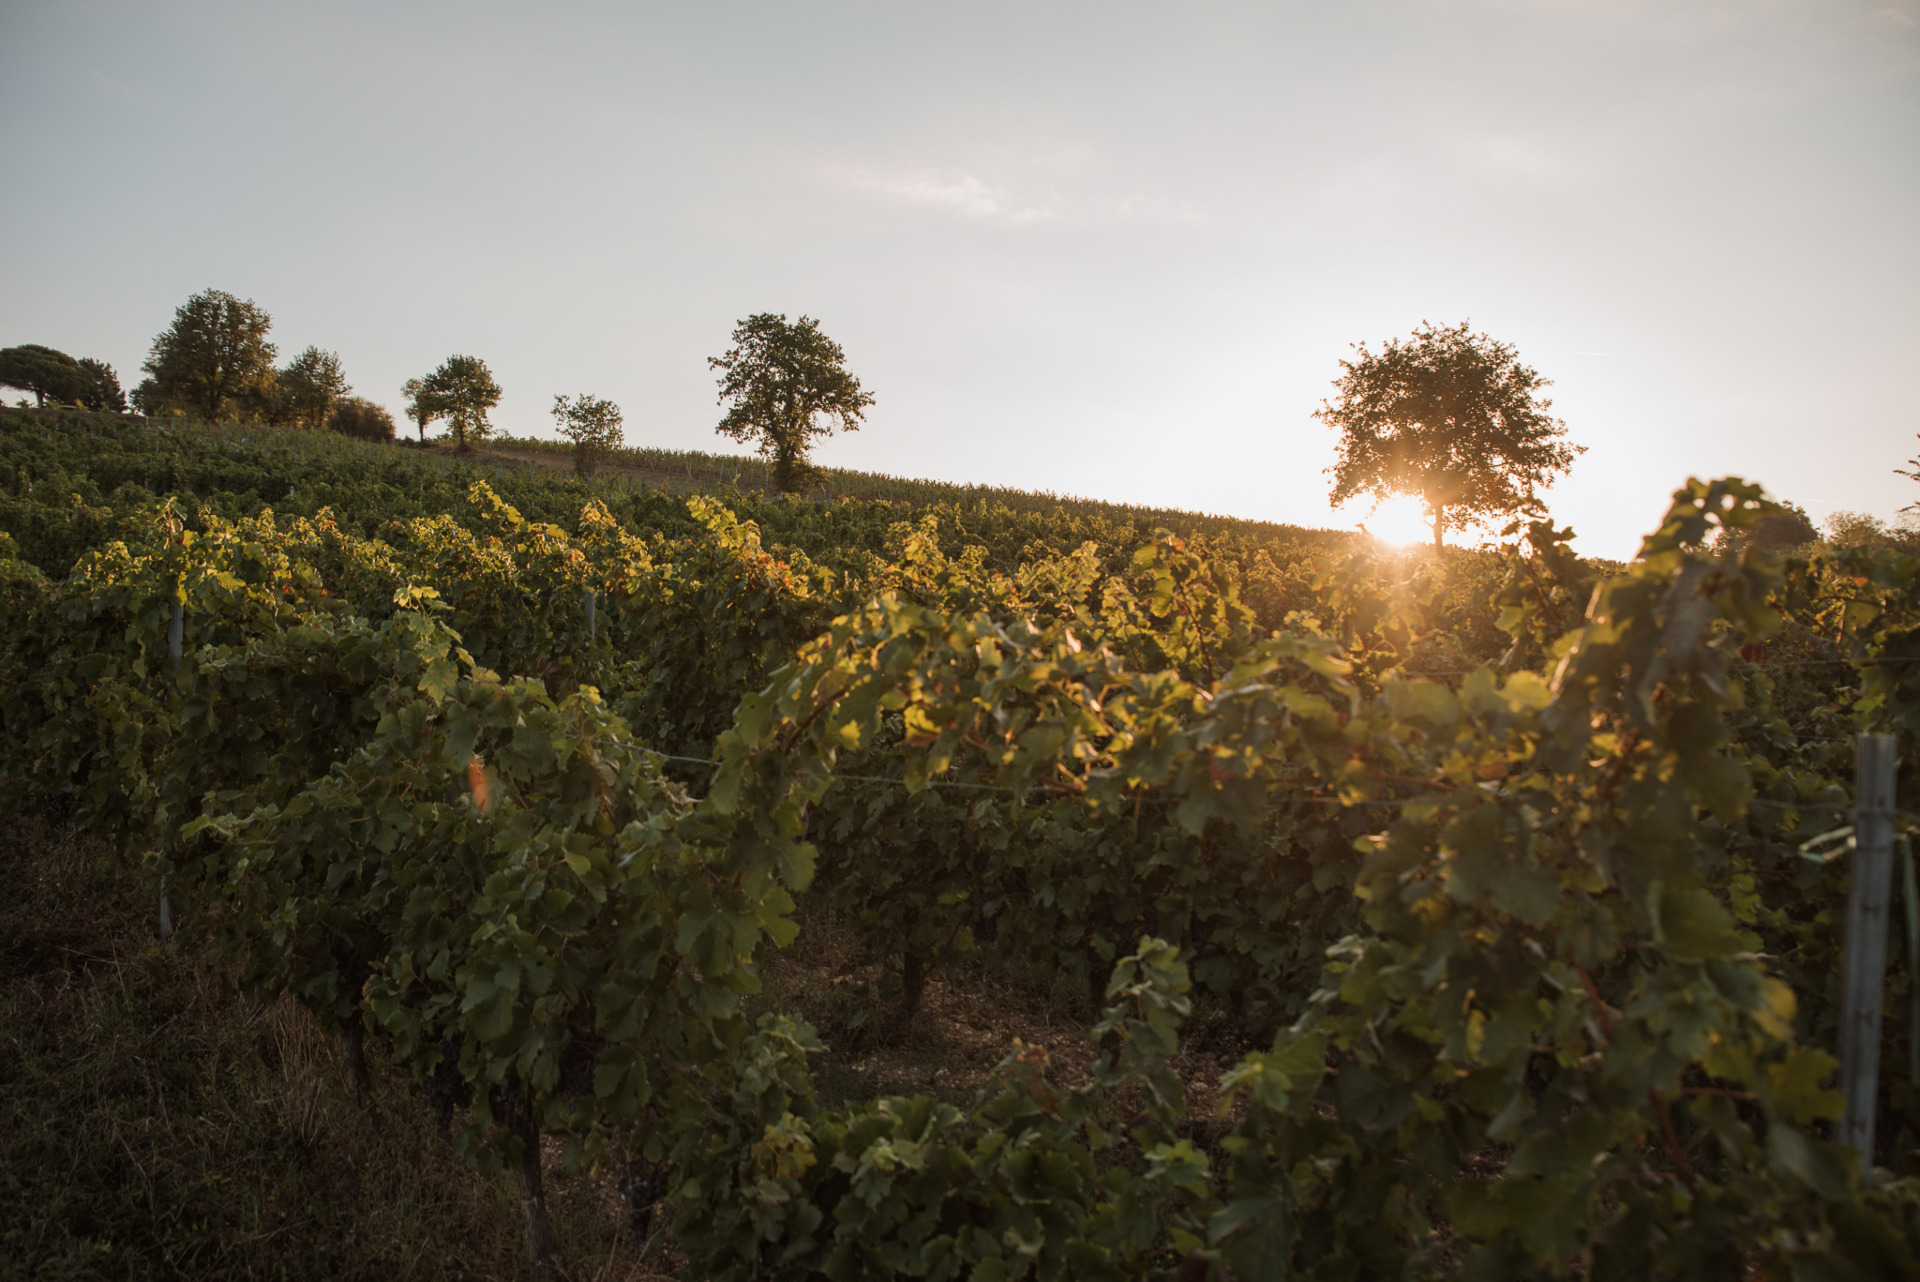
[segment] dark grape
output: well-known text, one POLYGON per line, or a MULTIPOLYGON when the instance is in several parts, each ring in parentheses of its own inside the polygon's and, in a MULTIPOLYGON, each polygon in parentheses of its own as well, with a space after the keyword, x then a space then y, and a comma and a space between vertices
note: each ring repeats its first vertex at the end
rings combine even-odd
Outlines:
POLYGON ((624 1173, 616 1183, 616 1188, 627 1204, 626 1229, 635 1241, 643 1241, 650 1232, 655 1207, 665 1196, 668 1190, 668 1173, 665 1165, 653 1163, 642 1157, 635 1157, 628 1162, 624 1173))
POLYGON ((443 1140, 451 1140, 451 1120, 456 1110, 472 1106, 473 1086, 460 1074, 459 1065, 465 1035, 457 1033, 444 1042, 441 1059, 422 1083, 422 1090, 434 1112, 437 1131, 443 1140))

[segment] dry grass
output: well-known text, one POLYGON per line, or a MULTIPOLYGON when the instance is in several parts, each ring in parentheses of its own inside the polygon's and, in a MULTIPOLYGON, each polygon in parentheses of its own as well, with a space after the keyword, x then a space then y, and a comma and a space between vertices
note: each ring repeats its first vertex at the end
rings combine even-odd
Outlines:
MULTIPOLYGON (((371 1056, 375 1088, 365 1109, 355 1098, 331 1039, 291 1001, 253 1009, 209 967, 156 940, 154 903, 103 845, 12 816, 0 836, 0 1072, 0 1278, 343 1278, 515 1279, 529 1276, 518 1204, 507 1181, 481 1177, 434 1134, 428 1109, 387 1062, 371 1056)), ((672 1276, 678 1262, 658 1240, 648 1253, 622 1237, 617 1204, 603 1183, 559 1175, 555 1162, 549 1197, 579 1277, 634 1282, 672 1276)))
MULTIPOLYGON (((1097 1052, 1090 1032, 1096 1017, 1080 980, 1058 971, 1043 973, 1007 967, 978 955, 930 972, 913 1024, 903 1024, 897 1002, 886 999, 884 967, 864 953, 857 940, 826 913, 805 915, 801 935, 787 952, 770 958, 764 966, 763 1008, 802 1017, 815 1027, 829 1051, 813 1067, 822 1103, 830 1106, 879 1096, 926 1094, 966 1108, 1018 1043, 1047 1051, 1050 1077, 1060 1087, 1086 1084, 1097 1052)), ((1220 1033, 1218 1013, 1200 1002, 1173 1066, 1187 1085, 1188 1109, 1182 1128, 1205 1142, 1221 1131, 1217 1083, 1222 1073, 1247 1047, 1220 1033)), ((1129 1113, 1130 1099, 1113 1101, 1118 1114, 1129 1113)))
MULTIPOLYGON (((387 1061, 369 1056, 375 1086, 367 1106, 357 1101, 331 1037, 289 1000, 254 1008, 210 966, 156 938, 155 903, 106 845, 18 816, 0 829, 0 997, 0 1278, 359 1278, 504 1279, 529 1277, 519 1208, 508 1181, 480 1176, 434 1134, 429 1109, 387 1061)), ((880 997, 883 972, 830 917, 810 913, 793 948, 767 960, 760 1008, 790 1012, 816 1024, 831 1049, 814 1067, 824 1104, 921 1092, 967 1106, 1017 1041, 1046 1049, 1060 1085, 1084 1082, 1094 1054, 1086 996, 1080 982, 1057 974, 1022 973, 973 958, 931 974, 911 1028, 880 997)), ((547 1166, 550 1205, 579 1279, 638 1282, 677 1276, 686 1263, 663 1228, 642 1245, 624 1235, 624 1206, 608 1180, 562 1174, 555 1150, 547 1166)), ((1229 1054, 1201 1043, 1176 1062, 1191 1088, 1189 1125, 1203 1141, 1217 1130, 1211 1086, 1229 1054)))

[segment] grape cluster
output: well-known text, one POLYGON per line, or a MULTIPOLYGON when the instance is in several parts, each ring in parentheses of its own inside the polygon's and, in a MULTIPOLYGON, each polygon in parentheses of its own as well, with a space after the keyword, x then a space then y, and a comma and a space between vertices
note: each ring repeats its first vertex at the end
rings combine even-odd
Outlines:
POLYGON ((593 1093, 595 1071, 598 1066, 600 1052, 606 1040, 594 1034, 582 1035, 576 1031, 572 1033, 560 1056, 558 1091, 569 1104, 593 1093))
POLYGON ((459 1064, 465 1034, 456 1033, 442 1044, 441 1059, 423 1081, 422 1090, 433 1110, 437 1129, 442 1139, 450 1139, 452 1118, 456 1110, 470 1107, 473 1095, 472 1085, 461 1074, 459 1064))
POLYGON ((624 1172, 616 1183, 616 1188, 627 1204, 627 1231, 635 1241, 644 1241, 650 1232, 655 1208, 668 1192, 668 1173, 666 1165, 650 1162, 644 1157, 636 1157, 628 1161, 624 1172))

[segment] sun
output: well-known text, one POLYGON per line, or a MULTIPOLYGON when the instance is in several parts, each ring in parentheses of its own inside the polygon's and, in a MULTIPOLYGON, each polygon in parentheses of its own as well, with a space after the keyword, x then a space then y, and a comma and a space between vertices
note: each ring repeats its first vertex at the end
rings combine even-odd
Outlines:
POLYGON ((1370 512, 1358 505, 1350 510, 1359 525, 1380 542, 1397 546, 1407 546, 1429 542, 1433 535, 1424 503, 1416 496, 1400 495, 1384 500, 1370 512))

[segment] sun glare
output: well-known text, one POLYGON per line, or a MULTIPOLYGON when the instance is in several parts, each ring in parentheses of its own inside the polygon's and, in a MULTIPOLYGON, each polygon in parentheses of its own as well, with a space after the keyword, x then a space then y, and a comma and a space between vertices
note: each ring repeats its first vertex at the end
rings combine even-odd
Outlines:
POLYGON ((1417 497, 1397 496, 1382 502, 1370 514, 1363 508, 1357 512, 1357 523, 1382 543, 1398 546, 1404 546, 1430 542, 1432 535, 1424 505, 1417 497))

